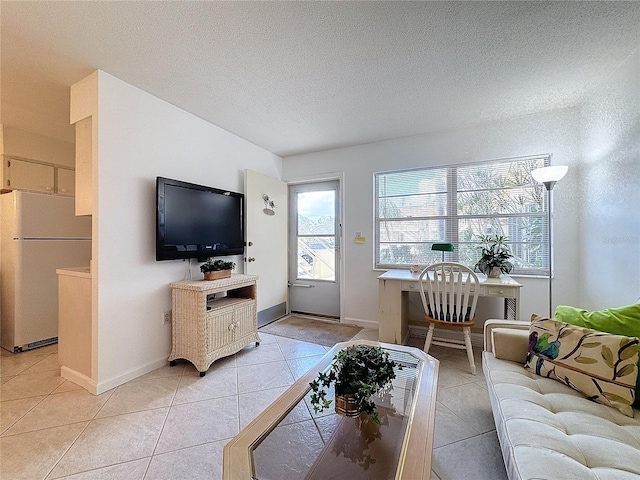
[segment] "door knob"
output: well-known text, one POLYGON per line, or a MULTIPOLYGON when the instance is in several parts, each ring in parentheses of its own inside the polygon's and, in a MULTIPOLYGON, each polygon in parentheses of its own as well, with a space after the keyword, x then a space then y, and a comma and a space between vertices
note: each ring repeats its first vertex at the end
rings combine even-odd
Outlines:
POLYGON ((254 262, 255 260, 255 258, 253 257, 249 257, 248 260, 248 262, 254 262))

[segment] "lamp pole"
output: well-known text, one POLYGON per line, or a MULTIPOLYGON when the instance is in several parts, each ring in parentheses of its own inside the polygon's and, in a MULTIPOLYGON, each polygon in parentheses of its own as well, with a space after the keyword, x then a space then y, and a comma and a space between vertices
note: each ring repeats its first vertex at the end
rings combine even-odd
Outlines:
POLYGON ((548 304, 549 318, 553 318, 552 287, 552 263, 553 257, 552 250, 553 246, 552 239, 552 223, 551 212, 552 190, 556 182, 554 181, 547 182, 543 182, 547 191, 548 201, 547 209, 548 211, 548 266, 549 270, 548 295, 549 306, 548 304))
POLYGON ((548 203, 547 207, 548 213, 548 257, 549 279, 549 290, 548 294, 549 308, 549 318, 553 318, 552 287, 552 263, 553 259, 552 250, 552 224, 551 213, 552 191, 555 184, 565 176, 568 170, 568 166, 548 166, 532 170, 531 174, 534 180, 544 185, 548 193, 548 203))

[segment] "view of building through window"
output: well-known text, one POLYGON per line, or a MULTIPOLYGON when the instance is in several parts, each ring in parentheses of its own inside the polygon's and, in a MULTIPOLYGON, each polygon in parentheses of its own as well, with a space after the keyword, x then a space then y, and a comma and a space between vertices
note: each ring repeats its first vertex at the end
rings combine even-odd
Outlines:
POLYGON ((454 243, 455 251, 446 254, 445 259, 473 266, 480 257, 480 235, 501 235, 508 238, 508 244, 514 256, 514 274, 543 274, 548 271, 547 258, 547 199, 544 186, 535 182, 530 175, 531 170, 550 164, 548 155, 468 164, 379 173, 375 175, 376 209, 376 268, 390 268, 407 267, 414 263, 425 265, 441 260, 441 252, 431 251, 431 244, 438 242, 454 243))
POLYGON ((297 195, 297 215, 298 265, 297 278, 335 281, 335 227, 336 221, 335 217, 336 203, 335 190, 302 192, 297 195))

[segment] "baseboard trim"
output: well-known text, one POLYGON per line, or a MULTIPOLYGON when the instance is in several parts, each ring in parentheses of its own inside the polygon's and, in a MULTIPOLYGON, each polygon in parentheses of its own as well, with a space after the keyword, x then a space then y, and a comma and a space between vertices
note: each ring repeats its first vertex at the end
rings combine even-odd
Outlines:
POLYGON ((380 324, 376 321, 353 318, 349 317, 345 317, 341 322, 342 324, 358 326, 364 328, 373 328, 377 329, 380 324))
MULTIPOLYGON (((442 328, 436 330, 434 335, 443 338, 449 338, 457 340, 464 341, 464 337, 462 332, 446 330, 442 328)), ((427 327, 410 325, 409 329, 411 337, 422 338, 426 339, 427 327)), ((471 332, 471 342, 473 346, 484 348, 484 337, 482 334, 471 332)))
POLYGON ((93 395, 97 395, 97 385, 95 381, 85 375, 70 368, 62 365, 60 373, 62 377, 83 388, 93 395))
POLYGON ((286 301, 281 303, 273 306, 263 310, 259 311, 257 315, 257 319, 258 327, 261 327, 286 316, 286 301))
POLYGON ((97 383, 96 388, 96 394, 100 394, 111 389, 119 386, 142 375, 168 364, 167 360, 168 354, 160 359, 148 363, 136 368, 126 371, 107 380, 97 383))

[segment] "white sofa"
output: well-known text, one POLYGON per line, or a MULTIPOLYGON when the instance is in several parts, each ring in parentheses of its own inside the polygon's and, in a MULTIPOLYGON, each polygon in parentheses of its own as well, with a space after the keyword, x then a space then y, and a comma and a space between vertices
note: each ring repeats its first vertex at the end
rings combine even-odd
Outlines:
POLYGON ((640 410, 634 409, 634 418, 627 417, 615 409, 588 400, 580 393, 555 380, 541 377, 523 368, 528 344, 528 323, 502 320, 488 320, 485 324, 485 349, 483 353, 483 365, 498 436, 509 479, 588 480, 592 479, 611 480, 640 479, 640 410))

